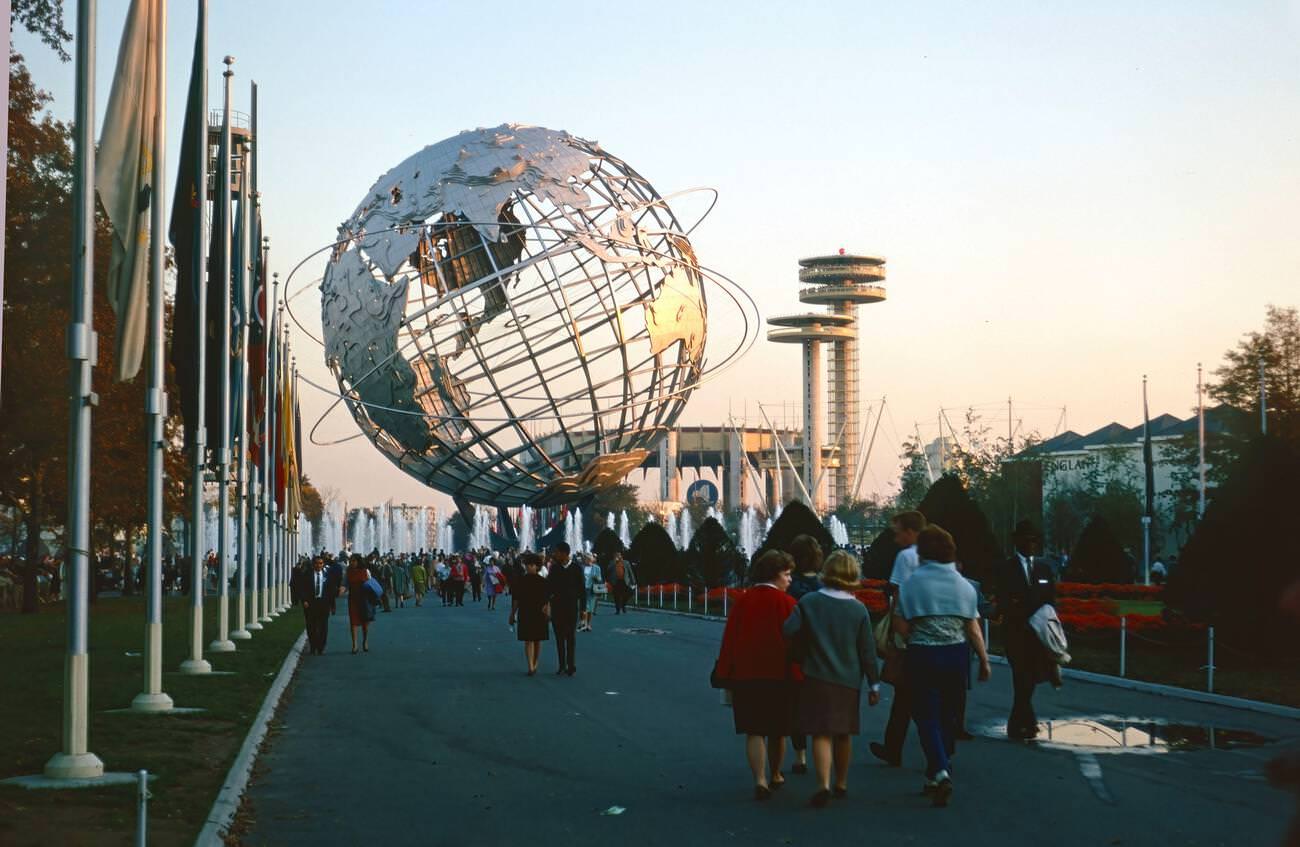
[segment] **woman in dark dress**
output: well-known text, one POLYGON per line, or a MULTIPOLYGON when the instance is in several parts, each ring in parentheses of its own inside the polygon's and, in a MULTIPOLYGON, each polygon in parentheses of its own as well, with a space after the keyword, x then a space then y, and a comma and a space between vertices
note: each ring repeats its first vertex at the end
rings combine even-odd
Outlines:
POLYGON ((356 627, 360 626, 362 630, 362 650, 368 652, 368 627, 374 616, 373 606, 369 594, 364 588, 364 584, 371 576, 361 555, 352 554, 346 576, 346 583, 348 591, 348 613, 353 655, 357 653, 356 627))
POLYGON ((523 576, 511 581, 511 593, 512 603, 509 619, 511 626, 518 622, 516 638, 524 643, 529 676, 535 675, 539 659, 541 642, 548 639, 548 626, 549 608, 546 581, 538 574, 543 561, 539 554, 530 551, 523 553, 520 557, 525 569, 523 576))

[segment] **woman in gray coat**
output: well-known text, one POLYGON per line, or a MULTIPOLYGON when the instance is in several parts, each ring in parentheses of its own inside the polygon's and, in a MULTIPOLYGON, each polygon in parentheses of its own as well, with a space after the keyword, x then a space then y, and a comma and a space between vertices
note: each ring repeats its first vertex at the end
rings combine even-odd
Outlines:
POLYGON ((799 689, 797 731, 812 736, 813 762, 819 788, 810 800, 813 807, 825 807, 831 796, 842 797, 847 793, 847 775, 851 754, 851 736, 859 733, 861 681, 864 676, 870 683, 868 702, 873 707, 879 702, 879 675, 872 625, 867 609, 849 590, 859 587, 861 570, 857 559, 843 550, 833 552, 825 561, 821 577, 823 587, 802 597, 782 628, 801 666, 805 680, 799 689), (833 787, 831 781, 832 763, 835 777, 833 787))

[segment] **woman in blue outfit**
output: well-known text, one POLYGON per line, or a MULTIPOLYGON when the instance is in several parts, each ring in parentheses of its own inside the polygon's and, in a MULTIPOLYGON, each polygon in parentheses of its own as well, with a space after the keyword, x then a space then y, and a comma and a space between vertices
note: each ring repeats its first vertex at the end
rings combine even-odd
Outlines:
POLYGON ((945 806, 953 791, 950 762, 961 725, 961 710, 971 647, 979 658, 979 681, 988 681, 991 671, 979 623, 976 589, 955 569, 956 548, 951 535, 933 523, 921 531, 916 544, 920 566, 900 589, 895 629, 908 640, 904 669, 913 696, 912 714, 927 761, 924 792, 932 796, 935 806, 945 806))

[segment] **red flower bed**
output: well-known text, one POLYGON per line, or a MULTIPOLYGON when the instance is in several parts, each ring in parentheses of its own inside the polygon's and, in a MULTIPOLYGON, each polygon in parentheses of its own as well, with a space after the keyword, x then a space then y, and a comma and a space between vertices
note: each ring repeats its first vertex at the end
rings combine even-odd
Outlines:
POLYGON ((1055 605, 1059 615, 1063 618, 1067 615, 1107 614, 1112 616, 1118 614, 1118 604, 1116 600, 1108 598, 1085 598, 1070 596, 1059 597, 1055 605))
MULTIPOLYGON (((1120 616, 1103 612, 1081 613, 1071 613, 1059 612, 1059 617, 1068 631, 1083 633, 1090 632, 1116 631, 1120 629, 1120 616)), ((1131 631, 1145 631, 1163 629, 1167 624, 1160 615, 1149 615, 1131 614, 1126 616, 1126 627, 1131 631)))
POLYGON ((870 589, 853 592, 858 600, 862 602, 873 615, 883 614, 887 608, 887 602, 882 592, 870 589))
POLYGON ((1060 582, 1056 587, 1058 597, 1083 597, 1145 599, 1156 600, 1162 598, 1163 586, 1150 586, 1134 584, 1125 584, 1103 583, 1098 584, 1088 583, 1060 582))

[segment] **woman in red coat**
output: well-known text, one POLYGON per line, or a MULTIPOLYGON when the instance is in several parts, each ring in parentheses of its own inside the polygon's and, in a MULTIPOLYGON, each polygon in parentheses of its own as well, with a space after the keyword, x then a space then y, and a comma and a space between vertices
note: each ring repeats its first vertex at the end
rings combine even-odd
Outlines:
POLYGON ((785 749, 785 739, 794 729, 797 682, 802 678, 799 668, 788 657, 788 649, 782 633, 782 625, 796 605, 796 600, 787 593, 794 563, 789 555, 777 550, 769 550, 755 562, 751 574, 752 588, 733 606, 724 631, 716 672, 723 685, 732 691, 735 732, 746 736, 746 754, 754 779, 755 800, 765 800, 785 782, 781 770, 785 749))
POLYGON ((353 654, 357 653, 356 627, 360 626, 362 630, 362 650, 368 652, 368 627, 373 618, 373 614, 368 595, 362 585, 371 577, 360 554, 352 554, 346 576, 346 583, 348 591, 348 600, 349 624, 353 654))

